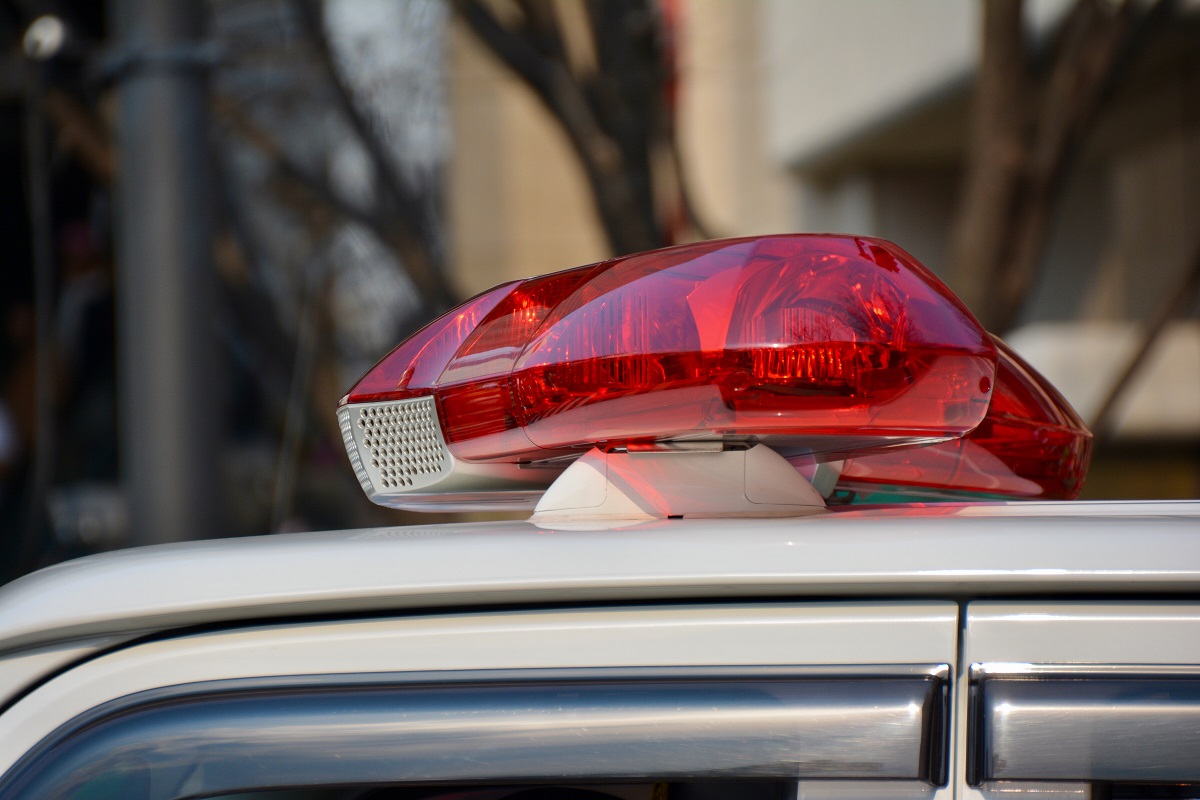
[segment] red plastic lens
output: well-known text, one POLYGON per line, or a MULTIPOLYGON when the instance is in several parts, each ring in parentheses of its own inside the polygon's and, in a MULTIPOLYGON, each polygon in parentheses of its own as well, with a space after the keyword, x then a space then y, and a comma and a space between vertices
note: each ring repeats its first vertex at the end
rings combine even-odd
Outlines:
POLYGON ((843 467, 840 488, 878 491, 880 486, 922 488, 940 492, 968 492, 1001 496, 1073 499, 1080 493, 1090 460, 1092 435, 1070 405, 1046 380, 1001 341, 996 341, 1000 356, 995 394, 984 421, 964 438, 924 447, 848 460, 843 467))
POLYGON ((447 440, 461 456, 490 457, 493 453, 468 449, 470 444, 458 444, 489 436, 505 436, 510 442, 493 442, 490 446, 505 453, 530 449, 528 441, 523 435, 509 436, 519 425, 515 420, 509 376, 521 350, 542 323, 549 311, 578 285, 594 267, 584 267, 524 281, 512 291, 479 325, 445 367, 438 381, 443 418, 454 422, 444 427, 447 440))
POLYGON ((994 374, 995 349, 970 315, 936 279, 903 252, 886 243, 859 238, 789 236, 702 243, 614 261, 556 308, 514 367, 519 422, 539 448, 563 448, 579 443, 771 435, 779 446, 793 443, 830 453, 899 442, 961 435, 981 421, 991 393, 978 387, 994 374))
POLYGON ((827 458, 964 435, 980 423, 989 405, 997 358, 993 342, 945 286, 902 250, 880 240, 839 236, 779 236, 707 242, 630 256, 521 283, 475 317, 476 330, 464 336, 454 324, 422 345, 402 346, 380 364, 389 372, 384 380, 369 374, 351 393, 350 399, 380 399, 381 385, 410 392, 419 385, 437 397, 445 438, 458 458, 511 460, 544 457, 545 452, 679 440, 757 440, 784 448, 800 448, 827 458), (404 366, 402 356, 419 360, 404 366))
POLYGON ((509 283, 494 288, 470 300, 433 321, 396 347, 367 372, 343 399, 341 404, 393 400, 429 394, 446 364, 489 312, 516 287, 517 283, 509 283))

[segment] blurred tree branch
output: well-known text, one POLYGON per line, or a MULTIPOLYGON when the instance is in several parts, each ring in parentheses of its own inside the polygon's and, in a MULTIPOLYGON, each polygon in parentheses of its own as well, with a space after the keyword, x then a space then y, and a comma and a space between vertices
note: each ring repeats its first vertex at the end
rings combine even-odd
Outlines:
POLYGON ((43 110, 48 120, 55 128, 57 135, 57 146, 63 151, 73 154, 96 179, 104 183, 112 183, 116 173, 116 157, 106 129, 92 114, 88 108, 65 92, 59 89, 50 89, 43 101, 43 110))
POLYGON ((1027 158, 1028 100, 1031 90, 1022 30, 1023 5, 1021 0, 983 0, 984 34, 968 149, 967 171, 960 210, 951 233, 950 274, 956 279, 957 289, 971 309, 989 325, 986 282, 1005 251, 1009 225, 1027 158))
POLYGON ((395 221, 390 234, 382 237, 393 245, 414 282, 426 297, 439 310, 455 305, 458 297, 446 278, 445 257, 439 227, 422 198, 409 188, 403 176, 399 174, 386 147, 356 101, 337 64, 323 19, 319 0, 293 0, 293 5, 313 45, 319 61, 332 86, 337 106, 370 158, 391 207, 386 217, 395 221))
POLYGON ((1047 67, 1036 76, 1022 29, 1022 0, 985 0, 982 56, 973 116, 962 207, 951 236, 951 272, 969 305, 989 329, 1004 332, 1015 323, 1037 278, 1049 235, 1054 207, 1083 139, 1121 75, 1131 53, 1149 30, 1174 8, 1174 0, 1154 0, 1148 6, 1127 0, 1114 4, 1101 0, 1078 0, 1068 15, 1047 67))
MULTIPOLYGON (((233 99, 220 95, 214 95, 211 102, 217 119, 268 159, 272 166, 297 187, 350 221, 360 224, 403 254, 393 227, 389 225, 386 215, 374 208, 364 207, 337 191, 324 175, 317 173, 289 154, 281 142, 264 127, 259 125, 233 99)), ((409 271, 409 261, 402 263, 415 285, 422 286, 416 275, 409 271)))
MULTIPOLYGON (((248 244, 245 238, 225 233, 219 235, 214 248, 214 261, 221 279, 221 293, 224 306, 231 310, 240 327, 247 335, 247 341, 258 353, 256 376, 274 406, 281 409, 287 405, 289 378, 279 366, 291 363, 296 344, 271 316, 262 313, 272 302, 241 277, 246 271, 240 262, 248 244)), ((288 155, 280 143, 243 113, 236 102, 215 94, 211 102, 216 117, 266 156, 292 188, 299 188, 302 199, 292 192, 278 191, 283 203, 301 216, 316 239, 327 238, 337 217, 343 217, 367 227, 384 239, 390 234, 373 210, 363 209, 339 195, 322 176, 316 175, 288 155)), ((59 149, 75 156, 100 185, 110 185, 114 179, 117 157, 107 131, 91 110, 62 90, 49 90, 44 102, 46 114, 53 127, 59 149)), ((325 413, 331 396, 311 388, 309 398, 326 436, 337 442, 341 435, 334 417, 325 413)), ((316 368, 323 374, 332 372, 332 366, 322 363, 316 368)), ((336 379, 326 376, 323 386, 336 384, 336 379)))
POLYGON ((508 6, 514 21, 506 22, 482 0, 453 0, 457 12, 476 37, 532 91, 564 131, 583 168, 600 219, 613 253, 621 254, 664 246, 675 241, 680 213, 701 236, 707 233, 688 195, 675 133, 670 92, 671 66, 664 47, 663 21, 650 0, 589 0, 583 8, 595 66, 571 58, 570 43, 557 16, 560 11, 550 0, 515 0, 508 6))
MULTIPOLYGON (((326 16, 327 6, 320 0, 291 0, 277 9, 282 16, 297 21, 304 36, 299 49, 288 39, 272 56, 292 60, 296 74, 318 78, 329 90, 316 93, 320 120, 332 110, 367 165, 365 192, 337 182, 338 167, 329 160, 348 150, 327 138, 314 155, 312 145, 322 141, 320 130, 300 139, 294 149, 282 121, 299 108, 313 109, 313 93, 304 82, 272 93, 267 104, 250 106, 250 98, 238 95, 237 82, 213 99, 218 118, 242 141, 263 156, 271 168, 265 183, 258 177, 258 187, 267 189, 273 201, 267 206, 304 225, 304 255, 291 246, 281 252, 268 233, 243 225, 241 244, 249 255, 256 248, 288 261, 303 274, 295 325, 285 332, 290 348, 280 364, 291 364, 290 390, 276 381, 275 409, 282 399, 283 444, 276 476, 272 518, 278 524, 291 507, 302 443, 319 426, 322 438, 334 442, 341 440, 336 418, 328 410, 344 388, 336 342, 344 337, 347 325, 334 319, 335 286, 345 286, 355 261, 329 272, 330 251, 347 237, 362 238, 352 227, 364 229, 396 257, 382 259, 385 264, 396 263, 416 289, 417 313, 396 322, 404 327, 423 322, 458 302, 457 294, 447 276, 436 169, 425 163, 411 176, 398 150, 404 139, 389 138, 389 105, 400 94, 384 100, 363 83, 360 54, 342 49, 343 28, 326 16)), ((402 336, 407 330, 389 331, 388 336, 402 336)))
MULTIPOLYGON (((238 446, 261 449, 277 427, 284 435, 276 516, 286 514, 297 469, 303 464, 306 481, 327 467, 324 458, 302 460, 304 452, 337 452, 341 437, 332 406, 344 388, 346 360, 370 357, 365 341, 374 336, 400 337, 405 330, 380 330, 413 325, 458 301, 446 274, 436 176, 441 152, 410 154, 404 136, 387 137, 399 113, 390 96, 381 99, 354 59, 346 59, 339 26, 327 28, 320 1, 291 0, 283 4, 262 3, 261 17, 231 9, 236 3, 214 5, 214 33, 230 56, 214 69, 211 107, 222 125, 225 203, 196 211, 224 217, 211 243, 221 299, 212 330, 224 339, 236 386, 232 400, 243 414, 231 438, 238 446), (404 304, 390 315, 381 299, 374 320, 355 329, 335 318, 334 304, 352 302, 379 281, 396 281, 396 261, 419 293, 415 310, 409 306, 407 281, 388 298, 400 297, 404 304), (299 312, 288 305, 298 262, 311 266, 299 312), (360 169, 365 162, 374 193, 337 179, 360 169), (295 119, 318 123, 293 137, 295 119), (356 256, 378 267, 366 276, 356 256), (380 258, 379 243, 398 258, 380 258), (418 169, 415 179, 405 171, 414 162, 418 169), (369 243, 358 252, 348 241, 369 243), (296 37, 297 18, 307 36, 296 37)), ((120 156, 102 109, 110 77, 95 41, 86 41, 46 71, 45 89, 30 108, 43 111, 55 157, 44 159, 77 182, 77 166, 90 175, 86 210, 72 208, 69 223, 86 222, 97 235, 97 258, 104 258, 103 220, 108 192, 90 190, 113 185, 120 156)), ((339 469, 336 478, 321 477, 323 505, 304 500, 305 513, 332 511, 332 525, 376 523, 387 514, 364 502, 354 477, 339 469)), ((419 76, 425 90, 441 77, 440 61, 419 76)), ((428 27, 442 35, 444 8, 428 27)), ((442 95, 432 92, 422 97, 441 109, 442 95)), ((373 40, 385 48, 395 43, 383 35, 373 40)), ((24 60, 10 60, 25 73, 24 60)), ((414 34, 416 42, 434 41, 414 34)))
MULTIPOLYGON (((374 213, 340 196, 328 182, 291 158, 272 135, 249 119, 235 102, 214 95, 213 102, 216 117, 229 126, 271 161, 281 180, 271 187, 277 202, 302 219, 314 242, 328 241, 340 217, 357 222, 383 238, 389 235, 374 213)), ((306 345, 300 331, 294 337, 283 333, 276 323, 265 325, 248 310, 270 306, 270 301, 240 282, 228 280, 229 270, 221 269, 230 290, 227 300, 240 318, 245 317, 246 329, 261 346, 266 347, 267 363, 280 364, 316 360, 316 365, 306 368, 321 377, 333 373, 334 355, 327 352, 320 357, 292 353, 306 345)), ((325 412, 338 395, 324 390, 337 379, 328 380, 306 382, 310 404, 325 436, 335 442, 341 438, 336 416, 325 412)), ((320 325, 321 336, 310 339, 308 346, 315 347, 329 340, 328 308, 318 299, 328 297, 327 290, 312 293, 313 302, 303 307, 320 325)), ((277 373, 269 387, 276 408, 289 408, 289 416, 294 414, 295 403, 288 399, 296 390, 285 388, 289 380, 277 373)), ((243 251, 253 252, 252 237, 244 230, 230 242, 243 251)), ((301 329, 316 322, 301 318, 301 329)), ((315 278, 307 276, 304 282, 306 291, 315 278)), ((229 257, 218 261, 219 267, 229 264, 229 257)))
POLYGON ((361 207, 335 190, 325 177, 310 169, 297 159, 292 158, 275 136, 259 125, 233 99, 220 95, 214 95, 211 100, 215 117, 241 138, 257 150, 281 173, 300 187, 348 219, 369 228, 383 239, 388 239, 385 223, 373 209, 361 207))
POLYGON ((1089 426, 1101 442, 1114 431, 1117 403, 1155 347, 1171 321, 1185 313, 1200 293, 1200 245, 1198 245, 1191 259, 1190 266, 1179 285, 1165 296, 1164 302, 1144 331, 1141 343, 1131 356, 1107 393, 1089 426))

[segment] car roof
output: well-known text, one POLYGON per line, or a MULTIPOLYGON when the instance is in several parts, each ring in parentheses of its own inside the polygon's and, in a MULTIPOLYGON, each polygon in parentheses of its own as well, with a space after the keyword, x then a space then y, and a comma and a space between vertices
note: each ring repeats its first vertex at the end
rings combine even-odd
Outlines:
POLYGON ((544 527, 523 521, 413 526, 202 541, 138 548, 97 555, 47 568, 0 588, 0 653, 97 637, 124 639, 187 626, 255 621, 297 616, 527 605, 768 597, 841 598, 916 596, 964 598, 1029 594, 1170 593, 1200 590, 1200 501, 1174 502, 951 504, 842 509, 800 518, 659 520, 622 527, 602 524, 544 527))

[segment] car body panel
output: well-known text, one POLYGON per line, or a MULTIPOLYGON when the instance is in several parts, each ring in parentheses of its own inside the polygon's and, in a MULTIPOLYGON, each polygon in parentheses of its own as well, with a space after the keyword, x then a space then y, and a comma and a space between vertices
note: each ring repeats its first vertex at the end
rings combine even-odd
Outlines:
POLYGON ((293 615, 358 613, 411 608, 446 608, 500 604, 702 599, 757 596, 970 596, 1085 593, 1176 593, 1200 588, 1200 503, 945 505, 833 512, 811 517, 746 521, 687 519, 596 530, 543 529, 527 522, 483 523, 271 536, 240 540, 190 542, 98 555, 38 572, 0 589, 0 653, 95 637, 133 637, 177 627, 293 615))
MULTIPOLYGON (((629 525, 544 526, 523 522, 461 524, 278 536, 149 547, 92 557, 42 571, 0 589, 0 774, 54 731, 96 708, 158 690, 254 679, 301 681, 383 675, 437 681, 463 675, 536 675, 558 671, 653 670, 806 670, 843 677, 939 669, 952 676, 947 787, 924 784, 933 800, 994 800, 1015 785, 972 784, 967 777, 976 738, 970 731, 973 668, 1079 670, 1195 673, 1200 660, 1200 603, 1188 602, 1200 588, 1200 503, 1193 502, 963 504, 847 509, 790 519, 667 520, 629 525)), ((1038 797, 1074 797, 1081 784, 1059 783, 1038 797)), ((1190 720, 1186 703, 1161 720, 1190 720)), ((1017 765, 1032 763, 1038 749, 1025 748, 1017 765)))
POLYGON ((668 520, 588 530, 539 527, 527 522, 474 523, 205 541, 134 549, 85 558, 35 573, 0 589, 0 654, 95 637, 131 638, 185 626, 308 615, 523 604, 561 604, 752 597, 977 597, 1034 594, 1194 592, 1200 588, 1200 502, 1038 503, 935 505, 837 511, 794 519, 730 520, 668 520))
POLYGON ((1163 602, 1061 601, 978 601, 967 605, 966 628, 966 654, 971 663, 1008 665, 1004 671, 1020 671, 1026 664, 1032 671, 1039 665, 1200 665, 1200 603, 1184 601, 1163 602))
POLYGON ((668 668, 675 674, 692 669, 750 670, 805 668, 808 674, 840 676, 946 674, 954 669, 958 632, 958 605, 948 601, 914 602, 825 602, 534 610, 269 625, 167 638, 119 649, 79 665, 35 689, 0 716, 0 773, 60 726, 95 707, 163 687, 271 677, 406 674, 410 679, 435 672, 454 677, 464 672, 513 674, 568 670, 616 670, 668 668))
POLYGON ((121 640, 100 638, 32 649, 0 656, 0 709, 4 708, 11 700, 28 687, 42 678, 83 660, 121 640))
MULTIPOLYGON (((956 703, 956 721, 974 730, 973 739, 960 733, 955 742, 955 759, 966 768, 959 772, 958 797, 962 800, 998 800, 1006 786, 1038 788, 1027 774, 1016 782, 971 784, 970 776, 998 770, 1017 775, 1035 761, 1055 763, 1064 770, 1078 770, 1089 762, 1113 771, 1134 762, 1142 769, 1155 764, 1168 769, 1193 762, 1198 718, 1194 704, 1146 703, 1144 692, 1159 693, 1158 680, 1178 681, 1185 690, 1188 682, 1200 680, 1200 602, 1181 600, 1044 599, 976 601, 965 604, 956 703), (998 699, 986 697, 980 687, 985 679, 1002 688, 1018 683, 1052 698, 1061 686, 1057 700, 1039 700, 1020 706, 996 691, 998 699), (1104 698, 1098 702, 1088 701, 1097 686, 1104 698), (1116 693, 1099 684, 1118 681, 1116 693), (1000 715, 986 706, 993 702, 999 703, 1000 715)), ((1072 783, 1061 773, 1036 775, 1059 781, 1042 787, 1064 797, 1087 790, 1087 783, 1072 783)), ((1187 776, 1177 770, 1175 780, 1187 776)))

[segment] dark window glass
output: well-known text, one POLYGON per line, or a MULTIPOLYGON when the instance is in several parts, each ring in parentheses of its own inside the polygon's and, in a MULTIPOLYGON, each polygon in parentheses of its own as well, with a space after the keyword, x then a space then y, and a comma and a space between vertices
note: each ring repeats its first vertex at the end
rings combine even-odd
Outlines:
POLYGON ((55 797, 70 800, 167 800, 283 786, 308 787, 338 785, 611 782, 773 779, 881 779, 937 782, 942 750, 943 685, 932 677, 834 679, 754 676, 681 680, 568 680, 531 683, 492 682, 382 685, 375 683, 272 686, 261 683, 186 689, 127 699, 100 709, 50 738, 0 782, 0 800, 55 797))
POLYGON ((978 733, 970 768, 972 784, 987 781, 1049 781, 1094 782, 1101 786, 1161 783, 1194 784, 1200 782, 1200 678, 1185 675, 1100 677, 1089 675, 1060 675, 1041 677, 987 677, 973 688, 972 726, 978 733))

